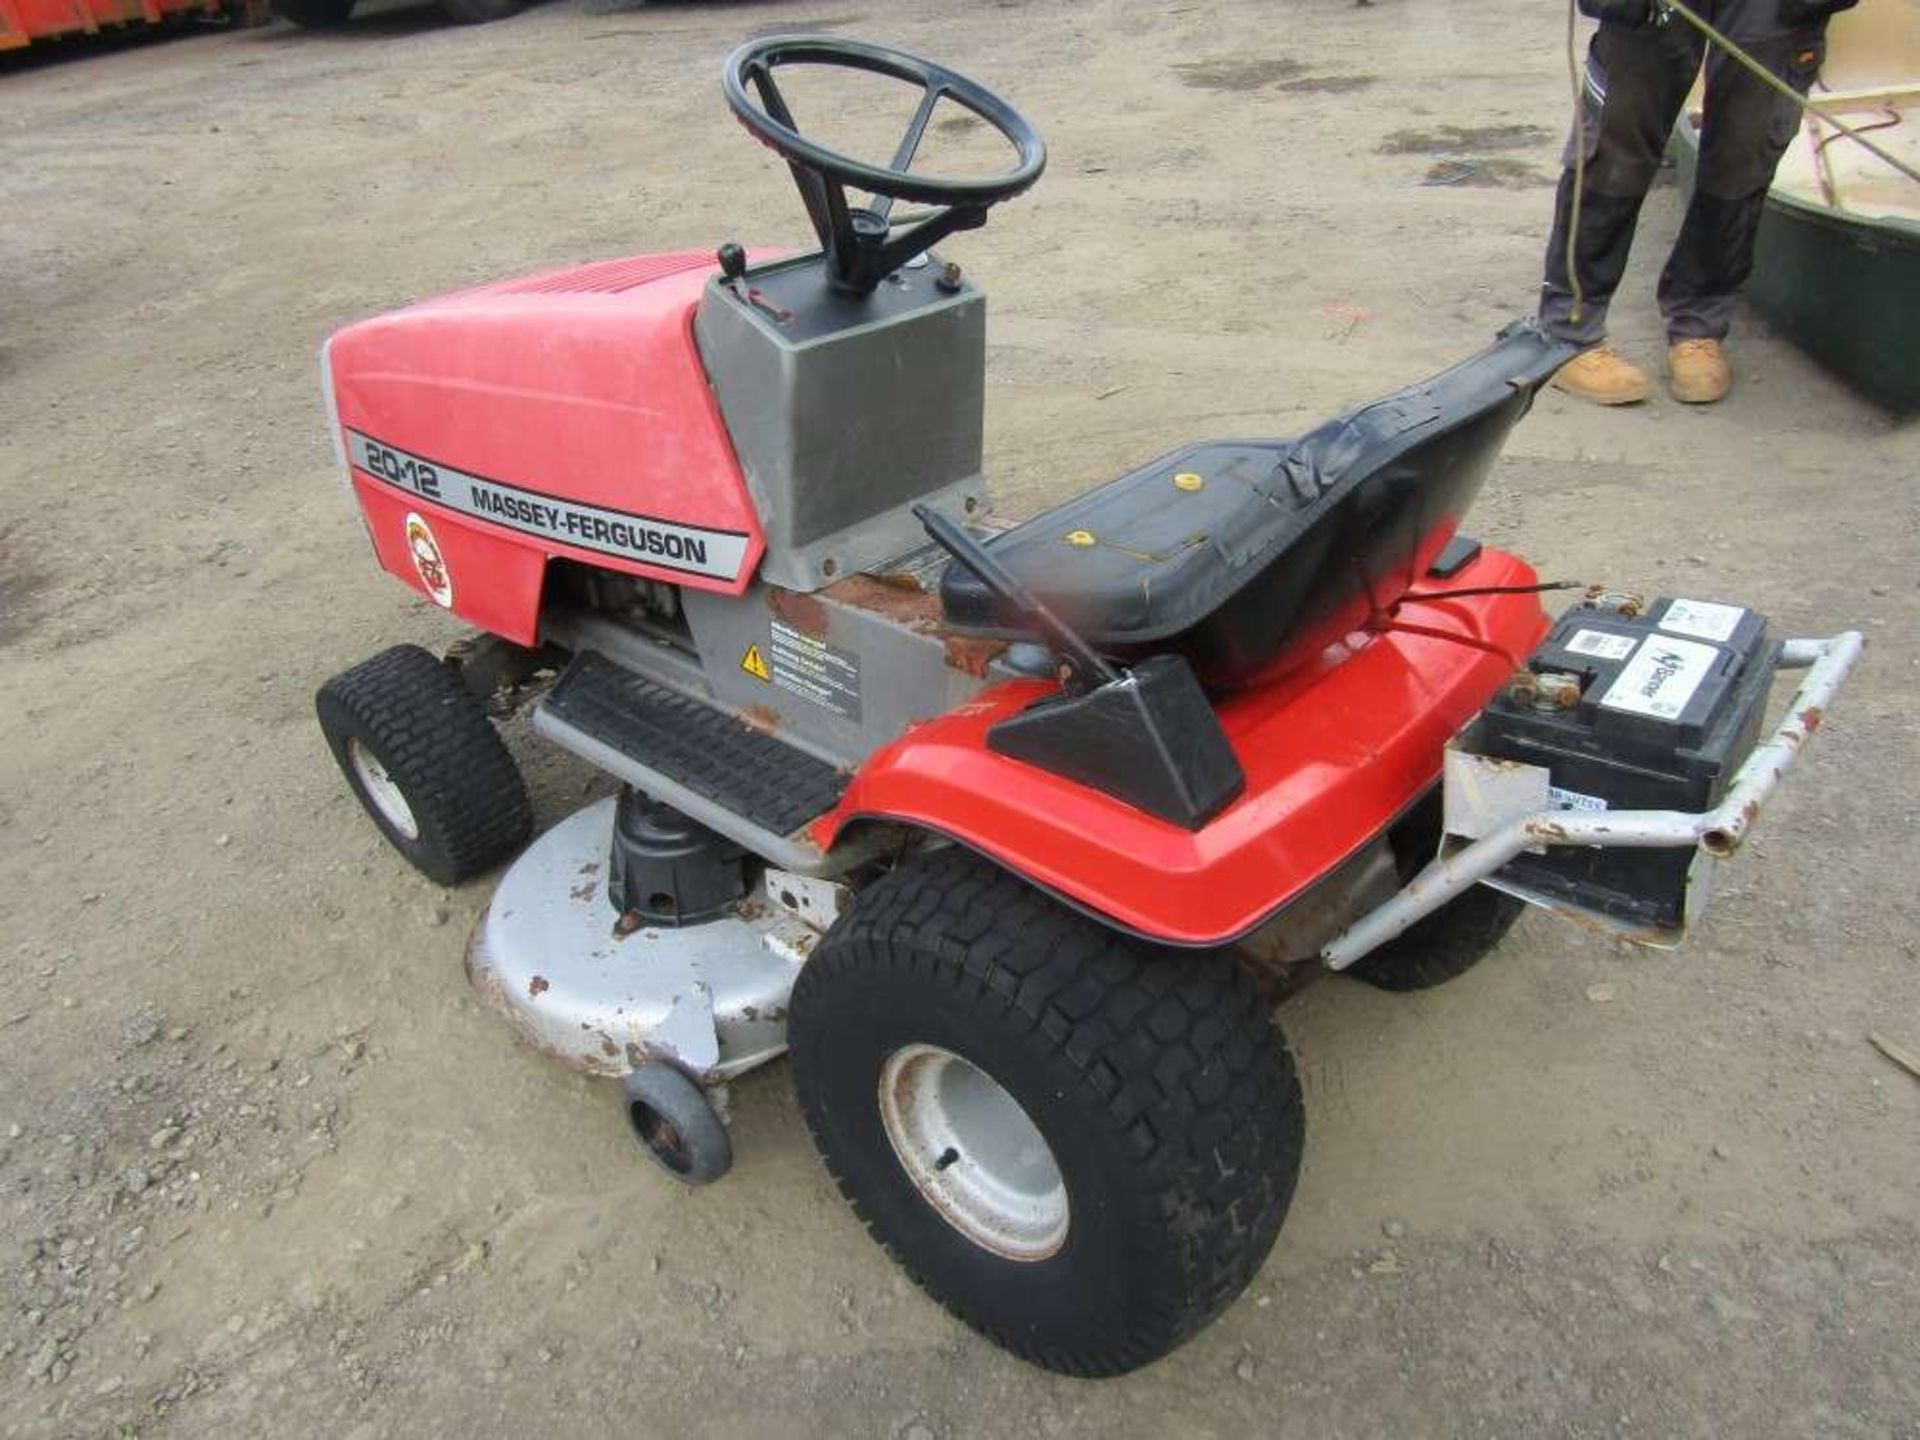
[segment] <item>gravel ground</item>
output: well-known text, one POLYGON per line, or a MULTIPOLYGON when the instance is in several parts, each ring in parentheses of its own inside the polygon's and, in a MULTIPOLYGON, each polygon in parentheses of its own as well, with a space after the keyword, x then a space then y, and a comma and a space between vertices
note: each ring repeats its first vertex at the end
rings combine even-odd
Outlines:
MULTIPOLYGON (((1748 321, 1735 341, 1740 387, 1720 408, 1599 413, 1550 394, 1520 430, 1474 524, 1556 574, 1756 604, 1795 634, 1866 628, 1870 659, 1687 949, 1650 955, 1530 916, 1491 962, 1449 987, 1408 998, 1329 981, 1282 1010, 1308 1084, 1310 1153, 1289 1228, 1244 1301, 1169 1361, 1115 1383, 1065 1382, 979 1342, 913 1291, 858 1229, 811 1152, 782 1065, 734 1087, 737 1170, 711 1191, 680 1192, 639 1161, 609 1094, 524 1050, 465 988, 459 955, 489 887, 437 890, 387 852, 331 770, 309 703, 324 676, 391 642, 451 640, 446 619, 376 573, 332 471, 316 398, 315 348, 343 321, 485 277, 635 251, 804 235, 783 175, 724 115, 714 76, 729 45, 768 27, 841 29, 933 52, 1025 106, 1053 145, 1042 186, 949 248, 993 293, 988 459, 1004 507, 1027 511, 1197 435, 1286 432, 1465 354, 1531 302, 1566 96, 1555 7, 1389 0, 800 5, 558 0, 488 29, 447 28, 430 9, 374 9, 335 35, 273 27, 0 65, 0 1207, 0 1435, 428 1435, 785 1431, 921 1439, 1014 1433, 1920 1436, 1920 1084, 1868 1047, 1869 1030, 1920 1049, 1920 970, 1914 938, 1916 443, 1748 321)), ((1652 280, 1679 206, 1663 185, 1617 317, 1622 344, 1653 358, 1652 280)), ((602 783, 513 730, 545 825, 602 783)))

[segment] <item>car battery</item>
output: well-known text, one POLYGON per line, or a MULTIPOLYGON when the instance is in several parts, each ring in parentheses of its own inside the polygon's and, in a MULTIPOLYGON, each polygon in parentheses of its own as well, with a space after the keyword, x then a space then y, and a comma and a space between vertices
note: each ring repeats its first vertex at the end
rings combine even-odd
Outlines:
MULTIPOLYGON (((1642 604, 1637 597, 1607 595, 1576 606, 1562 616, 1516 677, 1462 734, 1458 748, 1493 759, 1518 761, 1548 770, 1550 805, 1575 811, 1640 810, 1706 811, 1718 804, 1758 737, 1778 650, 1763 616, 1739 606, 1677 598, 1642 604)), ((1647 931, 1679 930, 1688 912, 1688 891, 1696 850, 1550 847, 1517 856, 1492 877, 1493 883, 1554 903, 1575 905, 1625 928, 1647 931)))

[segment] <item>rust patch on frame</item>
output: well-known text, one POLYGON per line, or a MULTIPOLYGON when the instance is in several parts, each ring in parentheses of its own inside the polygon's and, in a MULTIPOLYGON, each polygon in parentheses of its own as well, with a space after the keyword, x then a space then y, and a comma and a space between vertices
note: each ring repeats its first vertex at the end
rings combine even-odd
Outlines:
POLYGON ((975 678, 986 679, 992 664, 1008 647, 1008 642, 949 634, 944 643, 944 659, 948 667, 975 678))
POLYGON ((938 595, 924 589, 909 575, 886 580, 863 574, 849 577, 832 586, 826 593, 839 603, 867 612, 917 631, 938 629, 943 617, 938 595))
POLYGON ((781 726, 781 718, 777 710, 770 706, 762 704, 755 704, 747 707, 739 713, 740 723, 748 729, 770 736, 775 734, 781 726))
POLYGON ((776 616, 793 629, 817 639, 825 638, 830 627, 826 605, 814 595, 789 590, 776 586, 768 586, 767 593, 769 608, 776 616))

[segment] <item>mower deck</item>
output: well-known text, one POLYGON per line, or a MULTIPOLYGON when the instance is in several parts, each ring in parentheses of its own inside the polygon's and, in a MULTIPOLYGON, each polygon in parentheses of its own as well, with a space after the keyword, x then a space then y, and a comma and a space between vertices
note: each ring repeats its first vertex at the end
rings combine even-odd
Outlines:
POLYGON ((536 1048, 588 1073, 620 1077, 648 1059, 665 1060, 704 1083, 723 1081, 785 1050, 787 1002, 797 975, 820 934, 793 910, 763 896, 751 896, 725 917, 682 928, 625 924, 608 899, 606 874, 615 803, 611 797, 582 809, 540 837, 507 871, 469 945, 466 969, 477 990, 536 1048))

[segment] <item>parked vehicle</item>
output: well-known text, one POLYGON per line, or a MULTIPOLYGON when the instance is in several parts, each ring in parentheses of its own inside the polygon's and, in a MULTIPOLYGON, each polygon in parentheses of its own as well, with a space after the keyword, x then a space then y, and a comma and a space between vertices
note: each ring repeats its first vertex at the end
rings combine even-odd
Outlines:
POLYGON ((1552 621, 1527 561, 1464 536, 1460 522, 1535 393, 1572 351, 1523 324, 1460 364, 1289 439, 1220 439, 1189 445, 1010 528, 991 520, 982 470, 985 298, 957 264, 931 253, 1039 180, 1047 152, 1032 124, 994 92, 927 59, 851 39, 788 35, 748 43, 725 63, 733 114, 791 167, 821 249, 642 255, 466 290, 347 327, 327 342, 322 371, 339 457, 380 565, 478 632, 445 658, 402 644, 325 683, 318 718, 347 781, 393 846, 436 881, 467 881, 516 855, 533 827, 527 788, 490 718, 528 703, 537 734, 602 768, 624 787, 548 829, 505 872, 467 953, 472 982, 545 1055, 622 1082, 630 1123, 651 1156, 683 1182, 714 1181, 732 1157, 714 1090, 790 1048, 801 1110, 843 1193, 912 1278, 969 1324, 1033 1363, 1086 1376, 1130 1371, 1186 1340, 1237 1296, 1266 1259, 1291 1201, 1306 1133, 1301 1085, 1271 1002, 1304 972, 1332 968, 1397 991, 1444 982, 1489 952, 1528 903, 1651 943, 1673 943, 1705 905, 1711 866, 1736 850, 1861 651, 1858 634, 1782 642, 1744 606, 1596 590, 1552 621), (920 89, 918 109, 889 161, 876 165, 825 148, 798 129, 775 75, 797 66, 875 73, 920 89), (985 179, 920 174, 915 152, 941 104, 964 109, 1007 142, 1009 168, 985 179), (1762 713, 1779 668, 1809 672, 1777 724, 1762 713))

